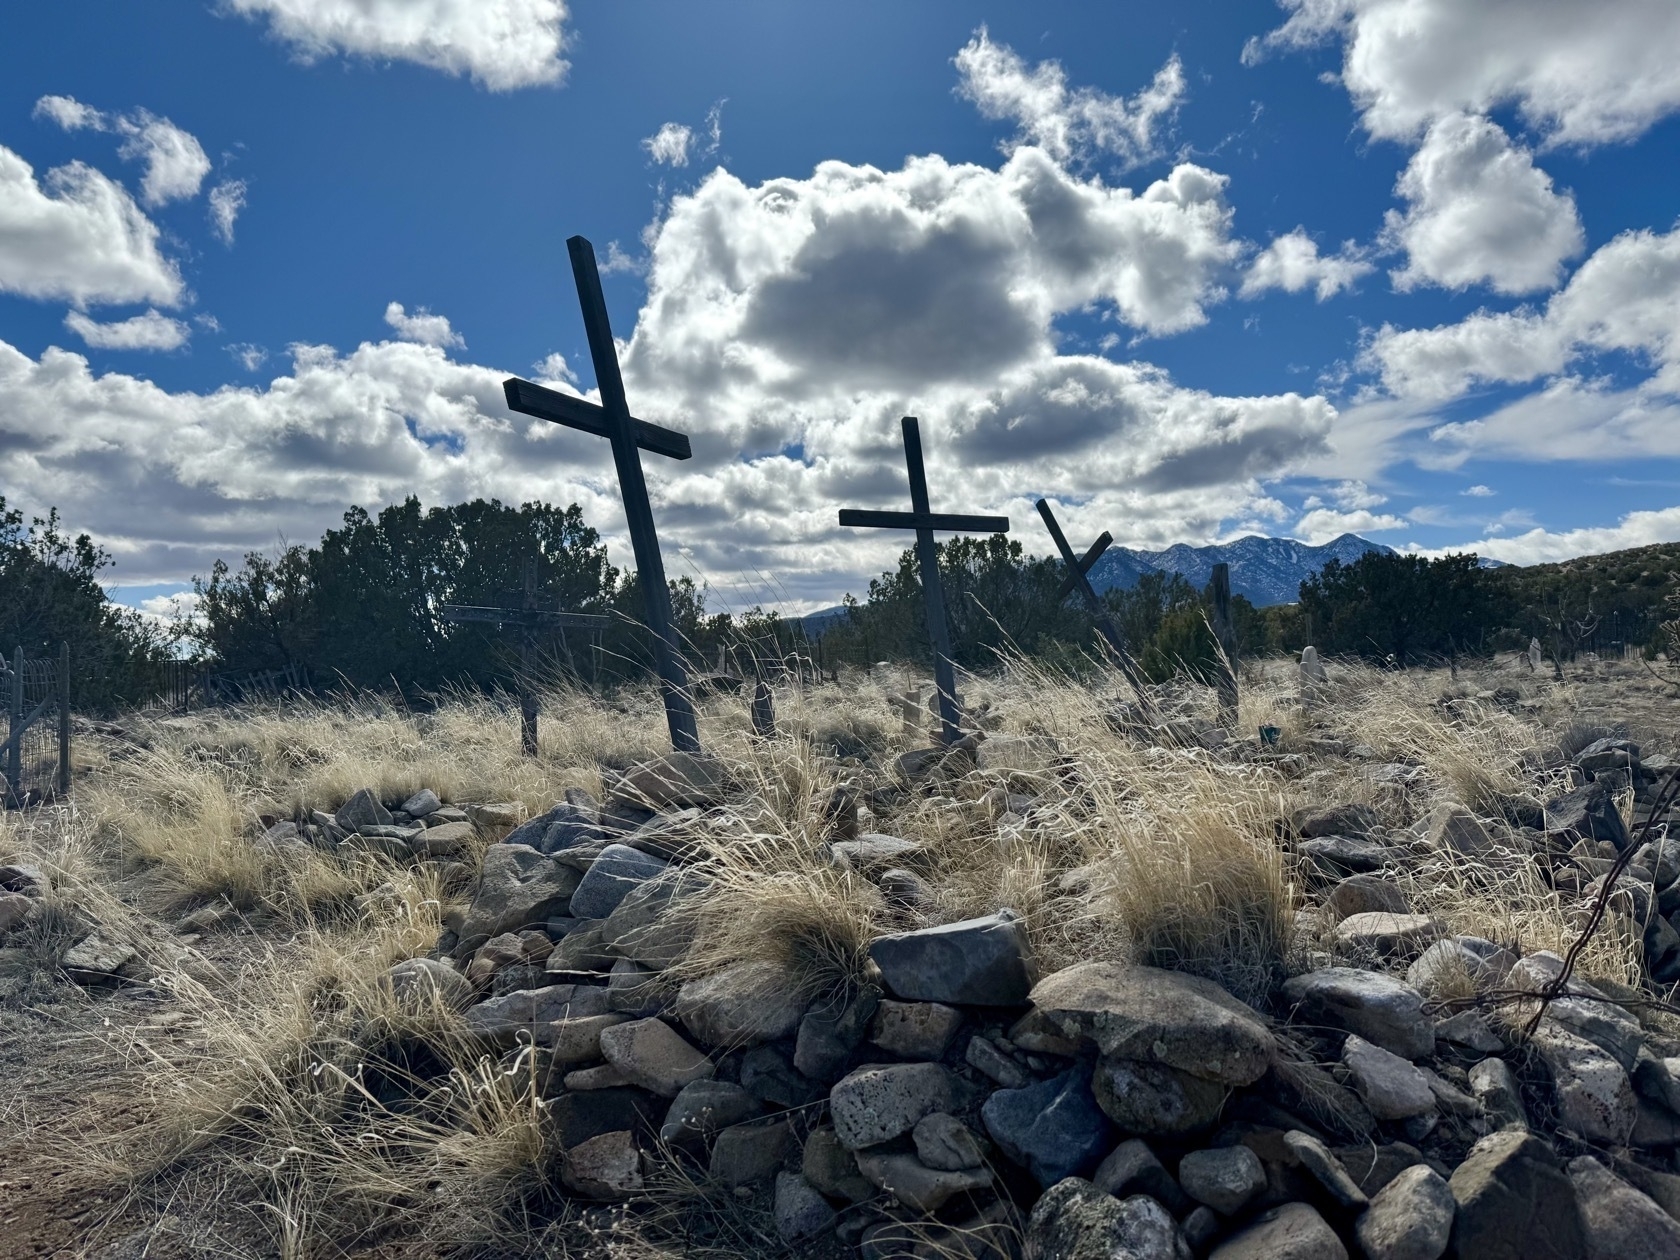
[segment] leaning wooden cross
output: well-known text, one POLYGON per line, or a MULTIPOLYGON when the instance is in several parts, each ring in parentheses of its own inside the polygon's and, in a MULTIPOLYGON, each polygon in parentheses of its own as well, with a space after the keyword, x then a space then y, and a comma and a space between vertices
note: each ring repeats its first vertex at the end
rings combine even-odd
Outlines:
POLYGON ((537 756, 537 724, 539 705, 532 678, 535 662, 538 633, 544 630, 573 628, 600 631, 609 623, 606 616, 540 609, 537 602, 537 566, 534 560, 525 565, 523 598, 519 608, 473 606, 444 604, 439 612, 443 620, 453 623, 487 622, 520 628, 521 632, 519 691, 521 718, 521 745, 524 755, 537 756))
POLYGON ((598 405, 514 377, 504 381, 504 393, 510 410, 610 439, 645 607, 672 745, 679 752, 700 751, 694 708, 673 625, 671 603, 638 449, 644 449, 679 460, 692 457, 688 436, 635 418, 629 412, 592 244, 579 235, 567 242, 601 401, 598 405))
POLYGON ((1008 533, 1008 517, 933 514, 930 510, 917 418, 902 418, 903 435, 911 492, 912 512, 843 509, 839 513, 840 526, 914 529, 929 632, 934 652, 934 669, 942 744, 954 743, 961 735, 950 640, 939 573, 934 530, 973 533, 1008 533))
POLYGON ((1231 606, 1231 595, 1228 563, 1220 562, 1213 566, 1209 590, 1211 609, 1210 624, 1219 648, 1220 656, 1216 685, 1222 719, 1230 723, 1236 720, 1239 708, 1239 693, 1236 669, 1238 651, 1231 606))
POLYGON ((1124 639, 1090 582, 1088 573, 1114 539, 1106 530, 1080 558, 1075 556, 1046 499, 1040 498, 1036 506, 1069 572, 1057 593, 1057 603, 1072 591, 1077 590, 1123 673, 1140 699, 1149 703, 1143 677, 1125 644, 1124 639))

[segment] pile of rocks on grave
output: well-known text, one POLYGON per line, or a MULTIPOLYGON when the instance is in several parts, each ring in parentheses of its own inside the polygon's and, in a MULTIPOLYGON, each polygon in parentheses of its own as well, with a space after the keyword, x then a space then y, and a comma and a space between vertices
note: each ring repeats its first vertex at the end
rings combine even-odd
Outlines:
MULTIPOLYGON (((1610 992, 1573 979, 1527 1040, 1499 1012, 1430 1002, 1444 991, 1539 990, 1560 975, 1563 959, 1454 935, 1412 909, 1385 870, 1429 859, 1541 860, 1559 891, 1588 905, 1615 856, 1634 843, 1613 807, 1613 792, 1632 785, 1648 817, 1660 764, 1624 741, 1601 741, 1575 757, 1576 788, 1494 843, 1482 819, 1445 807, 1407 829, 1385 829, 1364 805, 1320 810, 1290 819, 1286 840, 1315 881, 1302 928, 1324 948, 1259 1011, 1203 977, 1140 966, 1091 961, 1043 975, 1012 912, 881 936, 871 944, 868 984, 807 1002, 770 961, 750 960, 680 984, 661 977, 692 945, 691 898, 704 897, 708 820, 728 811, 723 775, 705 758, 673 755, 612 780, 601 803, 576 790, 542 816, 514 825, 504 808, 475 806, 450 823, 508 830, 488 848, 471 902, 450 916, 433 956, 397 965, 389 979, 400 995, 455 1002, 484 1046, 535 1073, 569 1195, 635 1205, 668 1162, 771 1209, 780 1236, 799 1253, 854 1246, 862 1255, 1257 1260, 1573 1257, 1680 1257, 1680 1043, 1643 1024, 1610 992)), ((1649 964, 1658 979, 1680 966, 1670 913, 1680 911, 1680 853, 1645 846, 1630 865, 1613 912, 1645 924, 1649 964)), ((924 889, 914 841, 867 834, 832 841, 829 853, 902 903, 924 889)), ((432 850, 435 797, 402 806, 417 834, 387 837, 413 853, 432 850)), ((377 840, 394 824, 340 815, 332 825, 377 840)), ((1006 765, 1009 741, 998 738, 980 759, 1006 765)))

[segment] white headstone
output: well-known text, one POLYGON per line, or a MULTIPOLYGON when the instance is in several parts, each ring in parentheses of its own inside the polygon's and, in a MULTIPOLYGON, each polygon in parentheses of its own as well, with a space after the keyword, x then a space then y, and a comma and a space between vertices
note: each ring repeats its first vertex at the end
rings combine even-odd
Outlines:
POLYGON ((1538 672, 1541 666, 1543 659, 1541 644, 1537 638, 1532 638, 1526 654, 1528 665, 1531 671, 1538 672))
POLYGON ((1299 668, 1303 681, 1311 683, 1322 683, 1327 682, 1327 674, 1321 662, 1314 646, 1309 645, 1304 648, 1301 655, 1299 668))

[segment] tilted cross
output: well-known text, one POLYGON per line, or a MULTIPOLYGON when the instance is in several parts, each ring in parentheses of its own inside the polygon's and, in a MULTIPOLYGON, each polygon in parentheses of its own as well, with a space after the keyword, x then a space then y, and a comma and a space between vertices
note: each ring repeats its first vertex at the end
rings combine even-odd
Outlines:
POLYGON ((1009 518, 971 515, 934 514, 930 510, 917 418, 908 416, 902 419, 903 437, 911 491, 912 512, 842 509, 839 513, 840 526, 914 529, 929 632, 934 652, 934 671, 941 725, 941 743, 949 744, 961 737, 949 632, 939 572, 934 530, 974 533, 1008 533, 1009 518))
POLYGON ((537 563, 531 559, 525 566, 523 599, 519 608, 473 606, 444 604, 439 612, 443 620, 453 623, 485 622, 518 627, 521 631, 521 666, 519 682, 521 717, 521 746, 525 756, 537 755, 537 731, 538 701, 532 681, 537 635, 540 630, 575 628, 599 631, 608 624, 606 616, 540 609, 537 603, 537 563))
POLYGON ((1035 504, 1048 529, 1069 572, 1057 592, 1058 603, 1072 591, 1077 590, 1123 672, 1140 699, 1147 699, 1142 676, 1125 645, 1124 639, 1090 582, 1087 574, 1114 539, 1105 530, 1081 558, 1075 556, 1046 499, 1040 498, 1035 504))
POLYGON ((680 752, 700 751, 696 720, 685 668, 676 643, 671 604, 638 448, 679 459, 689 459, 692 454, 688 436, 630 416, 592 245, 587 239, 574 235, 567 243, 601 401, 598 405, 514 377, 504 381, 504 393, 510 410, 610 439, 646 611, 672 744, 680 752))

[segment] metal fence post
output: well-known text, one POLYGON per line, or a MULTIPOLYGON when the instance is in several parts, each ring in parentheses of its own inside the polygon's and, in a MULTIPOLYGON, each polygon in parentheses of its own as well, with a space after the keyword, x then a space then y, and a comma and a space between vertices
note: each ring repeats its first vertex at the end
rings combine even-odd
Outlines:
POLYGON ((58 788, 61 796, 67 795, 71 785, 71 732, 70 709, 70 645, 66 642, 61 645, 58 682, 59 724, 58 736, 59 750, 58 788))

